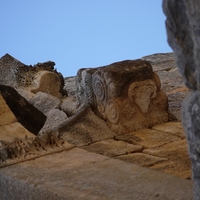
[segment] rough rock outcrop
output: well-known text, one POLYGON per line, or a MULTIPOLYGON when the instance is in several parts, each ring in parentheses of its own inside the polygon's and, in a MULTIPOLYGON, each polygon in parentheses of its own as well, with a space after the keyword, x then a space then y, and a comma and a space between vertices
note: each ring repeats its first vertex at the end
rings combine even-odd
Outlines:
POLYGON ((186 86, 192 90, 184 102, 183 109, 183 123, 184 127, 187 137, 189 148, 189 152, 192 163, 194 186, 194 199, 200 199, 200 133, 200 90, 200 50, 199 52, 200 44, 200 25, 199 21, 200 17, 200 1, 190 0, 163 0, 163 7, 165 14, 167 18, 166 23, 167 32, 168 36, 168 41, 175 53, 176 58, 179 69, 184 79, 186 86))

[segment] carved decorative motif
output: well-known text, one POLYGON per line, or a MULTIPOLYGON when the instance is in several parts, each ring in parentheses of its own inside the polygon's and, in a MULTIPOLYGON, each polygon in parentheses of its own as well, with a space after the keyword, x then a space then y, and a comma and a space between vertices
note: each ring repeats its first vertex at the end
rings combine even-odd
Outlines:
POLYGON ((107 122, 108 126, 117 133, 125 133, 137 130, 143 128, 147 128, 160 123, 166 122, 169 120, 168 115, 168 101, 166 96, 160 89, 161 87, 160 80, 157 74, 152 71, 152 67, 148 62, 141 60, 137 60, 133 61, 124 61, 112 64, 107 66, 94 69, 80 70, 79 78, 80 82, 77 85, 78 88, 81 84, 81 90, 84 94, 80 95, 79 88, 77 92, 79 94, 79 105, 90 103, 89 104, 95 113, 107 122), (80 98, 82 95, 85 98, 80 98))
POLYGON ((156 93, 157 89, 156 84, 154 81, 148 79, 148 80, 137 82, 132 83, 129 87, 128 92, 128 96, 131 102, 135 102, 135 103, 139 108, 142 113, 146 113, 149 111, 149 107, 151 100, 152 99, 156 97, 156 93))
POLYGON ((0 167, 2 167, 16 163, 21 162, 25 160, 36 158, 44 155, 62 150, 70 146, 66 146, 65 142, 61 137, 59 133, 55 131, 56 132, 50 132, 34 138, 28 138, 27 136, 23 139, 19 138, 15 138, 12 142, 0 141, 0 167))
POLYGON ((101 102, 103 102, 107 100, 106 88, 106 84, 104 79, 100 76, 97 74, 96 73, 93 77, 92 82, 93 84, 92 85, 94 92, 95 96, 96 94, 96 99, 101 102))

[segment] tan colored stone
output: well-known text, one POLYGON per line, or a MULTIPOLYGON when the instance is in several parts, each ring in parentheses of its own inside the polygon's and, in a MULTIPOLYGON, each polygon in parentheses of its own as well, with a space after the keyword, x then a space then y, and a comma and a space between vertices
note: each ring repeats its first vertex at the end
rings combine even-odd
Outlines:
POLYGON ((0 97, 0 126, 3 125, 9 124, 17 121, 16 117, 14 115, 11 111, 7 104, 1 94, 0 97))
POLYGON ((150 169, 142 167, 117 159, 113 159, 106 156, 100 155, 86 151, 82 149, 75 148, 68 151, 53 154, 0 169, 0 181, 1 179, 0 196, 4 199, 18 199, 32 199, 36 200, 40 199, 45 200, 73 200, 77 199, 88 200, 108 200, 112 199, 121 200, 187 200, 192 200, 192 181, 182 179, 150 169))
POLYGON ((161 89, 160 79, 156 73, 152 71, 152 66, 146 61, 138 59, 139 60, 127 60, 110 64, 102 67, 89 69, 80 69, 77 74, 76 84, 77 88, 76 92, 78 105, 89 104, 93 110, 98 116, 106 121, 111 130, 119 134, 123 134, 137 130, 151 127, 155 125, 169 121, 168 108, 168 102, 166 94, 161 89))
POLYGON ((176 159, 177 160, 170 160, 161 162, 154 165, 149 168, 154 169, 155 169, 171 175, 187 179, 191 179, 192 174, 191 173, 191 163, 188 157, 189 156, 184 156, 184 157, 176 159))
POLYGON ((98 142, 94 143, 88 146, 84 147, 85 150, 101 154, 112 157, 129 153, 137 152, 141 152, 142 151, 142 147, 138 145, 133 145, 122 141, 118 141, 111 139, 107 139, 109 140, 105 140, 98 142))
POLYGON ((62 138, 70 143, 74 144, 76 146, 84 146, 99 141, 112 138, 115 136, 115 133, 110 130, 105 121, 101 119, 96 115, 94 113, 91 109, 90 107, 83 107, 83 108, 79 110, 76 114, 69 118, 63 123, 59 125, 58 129, 62 134, 62 138))
POLYGON ((63 123, 69 118, 67 116, 62 110, 58 109, 51 109, 47 114, 47 119, 44 124, 44 125, 40 131, 40 133, 46 132, 49 131, 63 123))
POLYGON ((3 140, 8 142, 12 142, 15 137, 21 138, 25 138, 26 134, 29 137, 35 137, 35 135, 31 133, 26 129, 18 122, 16 122, 6 125, 0 126, 0 140, 3 140))
POLYGON ((122 160, 132 163, 140 165, 140 166, 149 167, 163 161, 169 160, 167 158, 163 158, 154 156, 148 154, 142 153, 132 153, 130 154, 119 156, 115 157, 117 158, 121 160, 122 160))
POLYGON ((76 98, 75 98, 71 96, 67 96, 69 97, 66 97, 62 99, 62 103, 60 107, 61 107, 61 109, 68 115, 66 116, 71 116, 75 114, 77 111, 77 105, 76 98))
POLYGON ((187 144, 186 139, 181 139, 183 140, 179 140, 168 143, 164 145, 149 149, 144 149, 143 152, 152 155, 162 157, 166 157, 171 160, 183 159, 181 158, 184 157, 188 157, 189 160, 188 152, 188 148, 187 144))
POLYGON ((167 123, 162 124, 158 125, 157 125, 151 128, 154 130, 160 131, 168 133, 173 134, 181 138, 185 138, 184 129, 183 131, 182 123, 180 122, 169 122, 167 123))
POLYGON ((176 136, 171 134, 158 131, 154 130, 146 129, 142 129, 144 130, 139 130, 131 133, 117 136, 116 137, 117 140, 123 140, 123 141, 138 145, 142 146, 145 148, 151 148, 165 144, 173 141, 180 140, 180 138, 176 136))
POLYGON ((38 75, 38 79, 35 79, 35 85, 37 85, 37 87, 31 90, 31 92, 36 93, 40 91, 46 93, 51 94, 49 95, 55 96, 59 98, 61 98, 60 90, 61 84, 60 78, 56 73, 47 71, 40 71, 42 72, 38 72, 37 77, 38 75))

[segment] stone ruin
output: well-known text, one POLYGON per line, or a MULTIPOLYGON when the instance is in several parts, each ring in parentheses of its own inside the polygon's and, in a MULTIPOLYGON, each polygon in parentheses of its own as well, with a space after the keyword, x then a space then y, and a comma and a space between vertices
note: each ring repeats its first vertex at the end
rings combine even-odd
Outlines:
POLYGON ((66 143, 70 143, 79 146, 104 139, 110 138, 116 135, 128 133, 139 129, 148 128, 161 123, 168 122, 172 116, 168 109, 168 99, 165 93, 161 89, 161 83, 157 73, 154 72, 150 63, 144 60, 128 60, 114 63, 107 66, 79 70, 75 79, 75 89, 72 96, 64 83, 64 77, 54 69, 55 63, 50 61, 43 63, 39 63, 33 66, 27 66, 22 63, 11 56, 7 54, 0 59, 0 92, 1 96, 0 125, 2 129, 1 138, 8 133, 4 129, 7 123, 3 119, 7 118, 8 113, 12 116, 8 123, 22 124, 25 129, 25 137, 16 133, 11 134, 10 137, 1 140, 0 149, 0 167, 45 155, 54 152, 60 151, 69 147, 66 143))

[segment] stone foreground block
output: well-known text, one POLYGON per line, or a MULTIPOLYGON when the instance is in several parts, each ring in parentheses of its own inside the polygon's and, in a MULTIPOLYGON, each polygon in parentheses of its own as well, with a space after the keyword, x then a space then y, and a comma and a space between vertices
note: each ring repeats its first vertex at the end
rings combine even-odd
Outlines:
POLYGON ((168 175, 122 161, 93 153, 77 148, 74 149, 57 154, 47 156, 15 165, 0 169, 0 199, 3 200, 28 199, 35 200, 42 199, 44 200, 49 199, 53 200, 62 199, 83 199, 87 200, 94 199, 99 200, 105 199, 130 200, 134 199, 141 200, 170 200, 174 199, 179 200, 192 200, 192 182, 190 181, 168 175))

